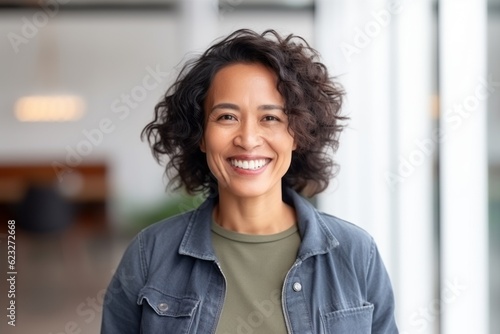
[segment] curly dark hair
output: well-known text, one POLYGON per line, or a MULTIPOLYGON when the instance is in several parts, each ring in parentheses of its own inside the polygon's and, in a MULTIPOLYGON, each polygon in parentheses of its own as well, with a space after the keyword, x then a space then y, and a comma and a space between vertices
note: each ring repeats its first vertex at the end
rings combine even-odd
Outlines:
POLYGON ((156 105, 154 119, 142 130, 141 137, 146 137, 151 147, 155 159, 160 163, 165 154, 169 157, 166 167, 166 174, 170 179, 169 185, 173 184, 177 188, 184 187, 188 193, 193 194, 198 192, 217 193, 217 181, 209 169, 205 154, 199 149, 204 129, 204 102, 215 74, 222 68, 228 65, 238 63, 260 63, 273 71, 278 77, 277 88, 285 100, 285 110, 289 120, 289 129, 294 136, 297 148, 293 151, 291 165, 283 178, 283 184, 292 188, 306 196, 312 196, 324 190, 338 169, 338 165, 332 160, 329 153, 335 152, 339 144, 339 136, 344 126, 343 121, 347 119, 340 112, 344 93, 342 87, 331 79, 325 66, 318 61, 320 55, 302 38, 291 34, 283 38, 275 30, 267 30, 260 34, 248 29, 242 29, 234 32, 227 37, 208 48, 200 57, 186 63, 181 70, 175 83, 169 88, 160 102, 156 105))

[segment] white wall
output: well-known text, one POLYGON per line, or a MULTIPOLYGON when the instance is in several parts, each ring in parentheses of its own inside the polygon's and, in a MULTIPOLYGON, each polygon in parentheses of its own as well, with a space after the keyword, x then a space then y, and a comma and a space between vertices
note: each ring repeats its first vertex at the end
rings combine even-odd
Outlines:
POLYGON ((500 12, 498 9, 495 11, 490 13, 488 17, 488 39, 487 43, 488 47, 488 66, 487 73, 492 76, 494 80, 497 84, 495 92, 488 99, 488 145, 490 164, 500 165, 500 93, 500 87, 498 84, 500 81, 500 63, 499 59, 500 51, 500 45, 498 42, 500 39, 500 12))

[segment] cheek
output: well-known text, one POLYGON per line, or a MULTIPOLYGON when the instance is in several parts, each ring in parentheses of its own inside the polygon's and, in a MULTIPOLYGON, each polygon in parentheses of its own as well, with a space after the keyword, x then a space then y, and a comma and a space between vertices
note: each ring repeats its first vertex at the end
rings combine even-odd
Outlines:
POLYGON ((283 148, 289 150, 293 151, 294 150, 297 148, 297 142, 292 133, 291 133, 287 131, 283 133, 278 140, 282 143, 283 148))
POLYGON ((223 153, 226 146, 226 141, 225 136, 221 133, 216 131, 212 131, 209 129, 207 130, 204 137, 200 145, 201 150, 206 153, 208 159, 213 161, 217 161, 223 153))

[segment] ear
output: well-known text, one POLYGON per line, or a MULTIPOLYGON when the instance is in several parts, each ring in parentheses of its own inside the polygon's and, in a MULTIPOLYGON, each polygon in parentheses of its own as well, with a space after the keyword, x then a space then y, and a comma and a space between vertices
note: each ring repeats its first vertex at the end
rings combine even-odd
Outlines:
POLYGON ((206 153, 206 149, 205 142, 204 138, 202 138, 199 145, 200 149, 203 153, 206 153))
POLYGON ((297 148, 297 140, 296 142, 295 137, 293 141, 292 151, 295 151, 297 148))

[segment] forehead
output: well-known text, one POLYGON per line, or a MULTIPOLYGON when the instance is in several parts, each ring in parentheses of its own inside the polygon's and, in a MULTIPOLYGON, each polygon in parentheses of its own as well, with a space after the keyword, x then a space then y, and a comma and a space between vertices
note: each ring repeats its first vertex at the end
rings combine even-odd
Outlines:
POLYGON ((269 68, 259 63, 236 63, 225 66, 218 71, 213 78, 207 93, 207 99, 243 96, 251 96, 257 94, 263 97, 282 99, 277 89, 277 75, 269 68))

